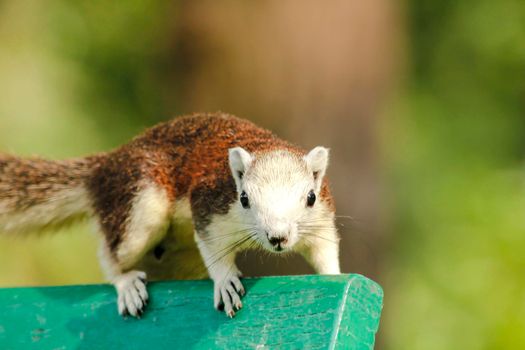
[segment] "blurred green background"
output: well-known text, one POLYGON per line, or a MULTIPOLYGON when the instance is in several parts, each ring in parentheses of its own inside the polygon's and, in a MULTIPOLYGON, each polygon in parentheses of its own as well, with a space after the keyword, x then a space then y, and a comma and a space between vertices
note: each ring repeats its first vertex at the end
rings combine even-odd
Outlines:
MULTIPOLYGON (((223 110, 250 119, 307 148, 321 143, 332 148, 332 161, 329 172, 340 215, 351 215, 354 219, 341 221, 343 271, 366 274, 384 286, 386 299, 377 348, 390 349, 482 349, 525 348, 525 86, 525 2, 517 0, 415 1, 393 2, 389 0, 318 2, 314 1, 260 2, 223 1, 155 2, 132 0, 126 2, 5 0, 0 5, 0 151, 23 155, 38 155, 56 159, 88 154, 116 147, 152 124, 187 112, 223 110)), ((37 285, 102 282, 96 255, 97 241, 86 222, 59 234, 40 237, 0 237, 0 286, 37 285)), ((300 260, 293 269, 270 268, 266 273, 309 272, 300 260)))

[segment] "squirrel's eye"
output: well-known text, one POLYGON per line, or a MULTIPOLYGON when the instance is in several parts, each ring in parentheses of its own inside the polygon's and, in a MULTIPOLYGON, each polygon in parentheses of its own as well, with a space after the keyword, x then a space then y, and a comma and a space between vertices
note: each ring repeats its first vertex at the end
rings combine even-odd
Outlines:
POLYGON ((314 204, 316 200, 316 196, 313 190, 312 190, 308 193, 307 198, 307 205, 308 207, 312 207, 314 204))
POLYGON ((240 201, 243 208, 247 209, 251 206, 249 204, 249 200, 247 195, 245 191, 242 191, 241 195, 240 193, 240 201))

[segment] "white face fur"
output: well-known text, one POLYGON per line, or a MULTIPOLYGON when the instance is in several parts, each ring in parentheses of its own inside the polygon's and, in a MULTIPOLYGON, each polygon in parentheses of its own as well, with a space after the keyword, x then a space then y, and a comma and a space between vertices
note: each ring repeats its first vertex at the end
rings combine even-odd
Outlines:
POLYGON ((326 208, 319 200, 322 181, 328 162, 328 149, 321 147, 316 147, 306 155, 302 157, 285 150, 279 150, 261 154, 253 155, 240 147, 229 149, 229 164, 236 183, 238 198, 236 205, 241 206, 247 220, 251 226, 255 228, 257 238, 263 247, 272 252, 283 252, 292 248, 301 239, 301 231, 310 224, 318 222, 326 213, 326 208))

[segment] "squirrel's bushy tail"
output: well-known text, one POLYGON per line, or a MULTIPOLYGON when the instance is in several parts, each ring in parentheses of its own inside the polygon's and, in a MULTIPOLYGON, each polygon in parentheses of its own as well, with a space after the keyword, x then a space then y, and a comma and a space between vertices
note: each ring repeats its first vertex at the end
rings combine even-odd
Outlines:
POLYGON ((85 186, 86 180, 90 173, 90 162, 86 159, 55 161, 33 158, 24 159, 0 154, 0 233, 26 233, 40 231, 51 227, 55 228, 60 227, 88 214, 91 208, 89 196, 85 186))

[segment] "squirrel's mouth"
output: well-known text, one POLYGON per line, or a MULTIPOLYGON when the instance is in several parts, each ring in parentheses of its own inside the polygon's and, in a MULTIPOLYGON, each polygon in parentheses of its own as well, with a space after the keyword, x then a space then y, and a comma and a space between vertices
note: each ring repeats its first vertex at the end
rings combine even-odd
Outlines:
POLYGON ((279 254, 283 254, 289 251, 291 246, 283 244, 278 244, 273 246, 272 246, 270 250, 274 253, 279 254))
POLYGON ((275 245, 275 246, 268 244, 263 244, 264 249, 272 253, 277 254, 284 254, 290 250, 290 247, 281 245, 275 245))

